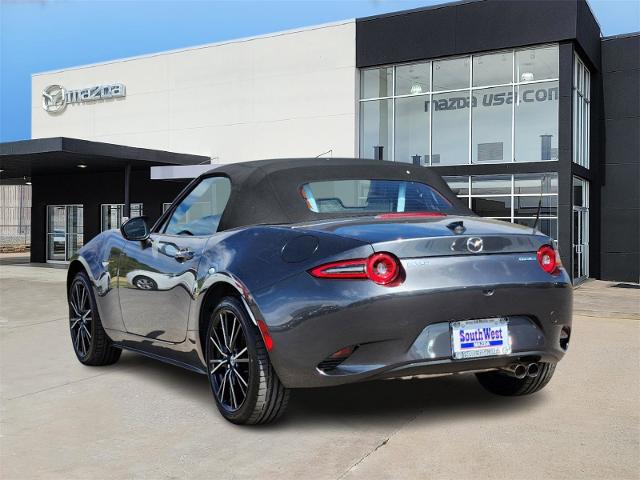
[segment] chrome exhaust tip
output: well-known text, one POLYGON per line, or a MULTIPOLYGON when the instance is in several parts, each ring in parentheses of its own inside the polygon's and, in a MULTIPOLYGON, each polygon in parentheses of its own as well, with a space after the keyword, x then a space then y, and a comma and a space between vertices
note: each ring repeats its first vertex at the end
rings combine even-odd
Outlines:
POLYGON ((501 369, 509 375, 519 379, 524 379, 527 375, 527 366, 517 363, 519 364, 512 364, 501 369))
POLYGON ((531 363, 527 365, 526 370, 526 375, 533 378, 538 376, 540 369, 539 365, 536 363, 531 363))

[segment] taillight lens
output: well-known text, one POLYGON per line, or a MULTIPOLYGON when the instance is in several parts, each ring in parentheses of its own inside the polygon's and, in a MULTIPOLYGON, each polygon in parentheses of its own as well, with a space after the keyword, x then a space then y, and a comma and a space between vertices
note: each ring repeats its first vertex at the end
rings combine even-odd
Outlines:
POLYGON ((560 271, 561 264, 559 255, 555 249, 549 245, 543 245, 538 249, 537 254, 537 259, 540 266, 544 271, 548 273, 553 275, 557 275, 560 271))
POLYGON ((309 273, 315 277, 319 278, 334 279, 369 279, 380 285, 389 285, 395 282, 400 276, 401 268, 399 260, 391 254, 384 252, 380 252, 372 255, 365 259, 346 260, 324 264, 310 270, 309 273))
POLYGON ((391 283, 397 279, 399 274, 400 268, 399 262, 393 255, 386 253, 376 253, 367 259, 367 274, 370 279, 376 283, 382 285, 386 285, 391 283))

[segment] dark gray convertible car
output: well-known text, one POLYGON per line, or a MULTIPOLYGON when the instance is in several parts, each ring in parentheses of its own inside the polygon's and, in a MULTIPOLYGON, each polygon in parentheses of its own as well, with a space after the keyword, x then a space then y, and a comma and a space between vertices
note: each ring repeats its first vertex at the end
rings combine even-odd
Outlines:
POLYGON ((536 392, 547 384, 568 347, 571 332, 572 288, 550 238, 531 228, 478 217, 458 200, 442 179, 430 169, 394 163, 351 159, 295 159, 251 162, 219 166, 190 183, 153 227, 145 217, 132 218, 118 230, 104 232, 84 246, 68 267, 68 291, 71 339, 78 359, 85 365, 108 365, 117 361, 123 348, 205 374, 221 414, 230 421, 247 425, 272 421, 284 411, 291 388, 333 386, 358 381, 414 375, 474 372, 483 387, 499 395, 521 395, 536 392))

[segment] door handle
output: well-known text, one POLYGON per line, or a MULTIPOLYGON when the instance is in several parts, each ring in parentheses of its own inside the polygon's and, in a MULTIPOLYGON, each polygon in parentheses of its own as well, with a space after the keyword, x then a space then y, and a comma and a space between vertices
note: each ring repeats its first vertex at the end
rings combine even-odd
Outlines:
POLYGON ((175 259, 180 262, 193 259, 194 255, 194 252, 188 248, 186 248, 177 251, 174 256, 175 259))

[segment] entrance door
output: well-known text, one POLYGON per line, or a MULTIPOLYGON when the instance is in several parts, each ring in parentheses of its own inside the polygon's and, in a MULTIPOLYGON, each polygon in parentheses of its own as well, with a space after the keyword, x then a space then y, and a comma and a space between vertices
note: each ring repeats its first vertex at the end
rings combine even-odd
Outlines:
POLYGON ((585 279, 589 276, 589 183, 585 180, 579 177, 573 176, 573 218, 572 233, 573 255, 573 275, 574 283, 579 282, 585 279))
POLYGON ((588 235, 588 209, 584 207, 573 207, 573 234, 574 238, 573 243, 574 256, 573 261, 573 273, 574 281, 579 281, 587 278, 589 274, 588 267, 588 252, 589 248, 588 235))
POLYGON ((68 262, 73 255, 83 246, 83 205, 51 205, 47 207, 47 262, 68 262))

